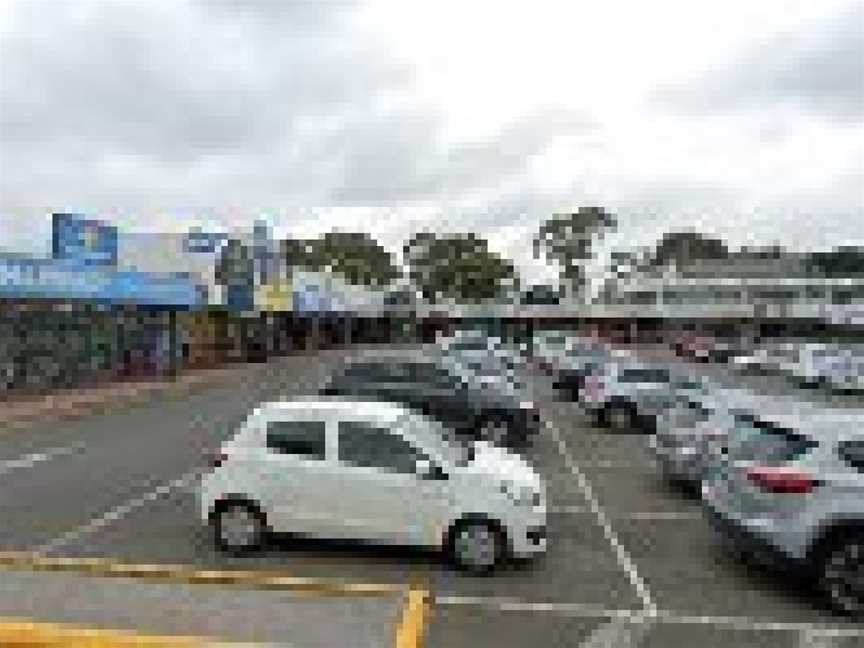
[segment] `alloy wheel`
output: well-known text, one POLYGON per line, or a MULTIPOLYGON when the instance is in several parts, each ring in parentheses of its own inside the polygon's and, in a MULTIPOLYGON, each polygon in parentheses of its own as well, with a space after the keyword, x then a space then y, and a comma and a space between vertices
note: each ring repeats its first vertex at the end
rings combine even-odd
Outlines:
POLYGON ((501 551, 499 534, 486 523, 473 523, 461 526, 457 531, 453 543, 453 554, 458 565, 470 571, 483 572, 491 570, 498 560, 501 551))
POLYGON ((242 552, 254 550, 260 546, 264 532, 264 525, 261 515, 250 506, 243 504, 234 504, 228 506, 217 514, 216 523, 217 544, 225 550, 242 552))

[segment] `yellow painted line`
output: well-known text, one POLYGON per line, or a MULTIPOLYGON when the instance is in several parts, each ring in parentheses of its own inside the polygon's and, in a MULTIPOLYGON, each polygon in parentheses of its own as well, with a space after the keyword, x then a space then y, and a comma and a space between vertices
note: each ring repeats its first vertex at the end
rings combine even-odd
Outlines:
POLYGON ((431 595, 429 590, 417 587, 413 587, 408 591, 400 622, 397 628, 395 644, 396 648, 423 648, 425 641, 426 628, 431 611, 431 595))
POLYGON ((0 618, 0 646, 7 648, 193 648, 234 648, 258 646, 265 646, 266 644, 239 643, 219 641, 202 637, 144 635, 126 631, 98 629, 74 625, 36 622, 29 620, 0 618))
POLYGON ((346 582, 340 580, 291 576, 283 572, 268 570, 215 570, 199 569, 186 565, 125 563, 105 558, 88 558, 44 557, 25 552, 0 552, 0 569, 75 573, 88 576, 127 578, 159 582, 210 585, 233 585, 255 589, 280 590, 309 595, 332 596, 390 596, 404 593, 408 587, 403 584, 385 584, 346 582))

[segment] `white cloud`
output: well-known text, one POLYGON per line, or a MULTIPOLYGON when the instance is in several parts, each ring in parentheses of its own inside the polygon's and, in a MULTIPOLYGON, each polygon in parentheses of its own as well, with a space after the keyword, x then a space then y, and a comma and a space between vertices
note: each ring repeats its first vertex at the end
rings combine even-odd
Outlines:
POLYGON ((48 211, 64 209, 86 210, 133 229, 180 229, 200 217, 226 224, 248 222, 262 210, 271 214, 278 230, 308 237, 336 226, 369 231, 394 251, 416 230, 481 231, 529 277, 545 280, 555 272, 530 258, 530 237, 544 216, 585 203, 606 205, 618 214, 622 229, 606 245, 650 244, 669 228, 701 227, 738 244, 761 242, 827 247, 856 240, 863 217, 864 127, 852 109, 858 86, 849 87, 852 103, 843 103, 837 92, 855 72, 864 32, 860 2, 767 0, 717 3, 669 2, 462 2, 412 3, 404 1, 288 3, 234 1, 40 3, 21 1, 0 3, 0 207, 0 246, 19 247, 42 236, 48 211))

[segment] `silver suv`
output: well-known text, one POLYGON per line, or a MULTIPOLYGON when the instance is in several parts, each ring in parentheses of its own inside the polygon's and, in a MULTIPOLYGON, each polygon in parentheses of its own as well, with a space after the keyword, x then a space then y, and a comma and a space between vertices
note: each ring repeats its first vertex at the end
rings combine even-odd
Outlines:
POLYGON ((741 419, 729 437, 724 461, 702 487, 704 501, 713 524, 726 542, 752 556, 778 558, 806 568, 833 607, 843 613, 864 619, 864 431, 861 424, 864 411, 821 408, 802 404, 797 412, 741 419))
POLYGON ((742 417, 746 420, 761 412, 790 411, 799 407, 799 401, 793 397, 768 396, 745 389, 722 388, 702 395, 690 395, 658 417, 656 432, 648 440, 659 468, 668 480, 692 489, 698 486, 706 475, 723 461, 728 443, 742 417))

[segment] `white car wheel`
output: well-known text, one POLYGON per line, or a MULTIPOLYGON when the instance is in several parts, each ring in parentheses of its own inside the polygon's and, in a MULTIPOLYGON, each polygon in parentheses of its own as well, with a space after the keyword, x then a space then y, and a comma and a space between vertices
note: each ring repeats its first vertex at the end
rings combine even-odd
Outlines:
POLYGON ((467 571, 478 573, 490 572, 500 560, 503 550, 503 542, 502 535, 486 522, 469 522, 458 525, 452 541, 452 556, 457 566, 467 571))
POLYGON ((831 604, 835 609, 845 614, 859 618, 864 617, 864 537, 856 536, 838 544, 834 549, 829 552, 824 562, 821 577, 821 586, 828 596, 831 604))
POLYGON ((243 553, 257 550, 261 545, 265 536, 266 523, 263 515, 251 505, 244 503, 231 503, 219 509, 215 512, 213 521, 217 547, 225 551, 243 553))

